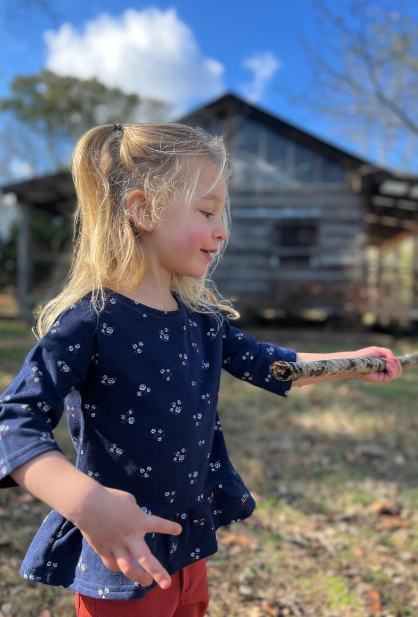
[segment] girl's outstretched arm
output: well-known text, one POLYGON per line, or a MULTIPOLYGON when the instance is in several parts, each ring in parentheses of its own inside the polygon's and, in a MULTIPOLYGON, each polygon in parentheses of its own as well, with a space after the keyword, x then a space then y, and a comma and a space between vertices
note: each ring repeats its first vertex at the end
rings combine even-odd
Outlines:
POLYGON ((364 375, 350 373, 346 374, 322 376, 313 378, 299 379, 293 382, 293 386, 300 387, 313 384, 324 381, 349 378, 357 378, 372 383, 379 384, 386 383, 398 377, 402 374, 402 367, 399 361, 390 349, 377 347, 369 347, 354 351, 348 351, 325 354, 307 353, 297 353, 297 362, 305 362, 323 360, 366 357, 382 357, 387 359, 386 367, 386 371, 364 375))
POLYGON ((402 367, 390 349, 375 347, 370 347, 354 351, 349 351, 325 354, 305 353, 299 353, 290 348, 281 347, 272 343, 260 342, 254 337, 249 336, 231 324, 227 318, 223 317, 223 326, 222 330, 223 342, 223 368, 232 375, 281 396, 287 396, 292 386, 300 387, 324 381, 354 377, 373 383, 385 383, 398 377, 402 372, 402 367), (365 375, 344 374, 302 379, 291 381, 279 381, 270 374, 269 368, 275 361, 298 362, 304 362, 325 359, 339 359, 348 357, 382 357, 387 358, 386 371, 365 375))

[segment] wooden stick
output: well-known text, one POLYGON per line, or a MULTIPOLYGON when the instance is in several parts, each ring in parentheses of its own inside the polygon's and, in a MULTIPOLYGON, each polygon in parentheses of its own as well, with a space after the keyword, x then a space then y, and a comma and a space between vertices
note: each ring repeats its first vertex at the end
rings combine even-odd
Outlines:
MULTIPOLYGON (((295 362, 277 361, 271 364, 269 368, 270 373, 277 379, 281 381, 295 381, 299 379, 344 374, 348 373, 367 374, 386 370, 386 359, 381 357, 377 358, 372 358, 351 358, 324 360, 305 362, 295 362)), ((413 366, 418 364, 418 353, 397 357, 403 368, 413 366)))

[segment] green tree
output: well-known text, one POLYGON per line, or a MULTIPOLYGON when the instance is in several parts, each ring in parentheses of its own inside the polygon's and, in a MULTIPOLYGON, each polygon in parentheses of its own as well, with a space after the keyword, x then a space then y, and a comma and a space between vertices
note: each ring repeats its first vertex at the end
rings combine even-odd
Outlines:
MULTIPOLYGON (((0 112, 10 115, 15 124, 13 128, 14 140, 14 155, 20 159, 28 161, 35 175, 62 169, 68 166, 71 152, 77 139, 92 126, 110 123, 123 123, 143 121, 163 121, 167 116, 171 107, 164 102, 153 99, 141 98, 135 94, 127 94, 118 88, 108 88, 96 79, 80 79, 68 76, 60 76, 49 70, 44 70, 38 74, 26 76, 16 76, 10 86, 10 95, 0 100, 0 112)), ((0 180, 11 180, 10 168, 2 172, 4 176, 0 180)), ((7 136, 8 127, 4 126, 2 132, 3 141, 7 136)), ((8 159, 13 154, 8 149, 8 159)))

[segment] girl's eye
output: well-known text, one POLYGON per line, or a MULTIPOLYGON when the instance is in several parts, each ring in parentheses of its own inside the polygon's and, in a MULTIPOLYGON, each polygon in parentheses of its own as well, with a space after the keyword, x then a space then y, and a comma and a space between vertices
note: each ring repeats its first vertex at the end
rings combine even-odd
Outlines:
POLYGON ((206 217, 207 218, 211 218, 209 217, 214 216, 214 214, 210 212, 202 211, 201 211, 206 217), (206 216, 207 215, 209 216, 206 216))

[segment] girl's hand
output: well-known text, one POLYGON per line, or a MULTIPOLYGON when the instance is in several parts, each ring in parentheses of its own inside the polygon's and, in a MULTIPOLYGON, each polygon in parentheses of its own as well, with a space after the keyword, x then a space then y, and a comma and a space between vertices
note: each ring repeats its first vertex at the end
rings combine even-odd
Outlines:
POLYGON ((163 518, 147 514, 138 506, 134 496, 128 492, 99 485, 100 489, 88 506, 83 507, 82 512, 75 523, 87 541, 100 557, 108 569, 114 571, 121 571, 131 580, 145 586, 151 585, 154 579, 163 590, 171 585, 171 579, 168 573, 161 564, 152 554, 144 539, 144 535, 151 532, 164 533, 178 535, 182 530, 181 525, 163 518), (136 564, 135 559, 139 562, 142 568, 136 564))
POLYGON ((387 359, 386 367, 386 371, 382 371, 365 375, 357 374, 355 376, 362 380, 372 383, 379 384, 386 383, 398 377, 402 374, 402 367, 399 361, 390 349, 377 347, 370 347, 362 349, 355 352, 355 357, 382 357, 387 359))

